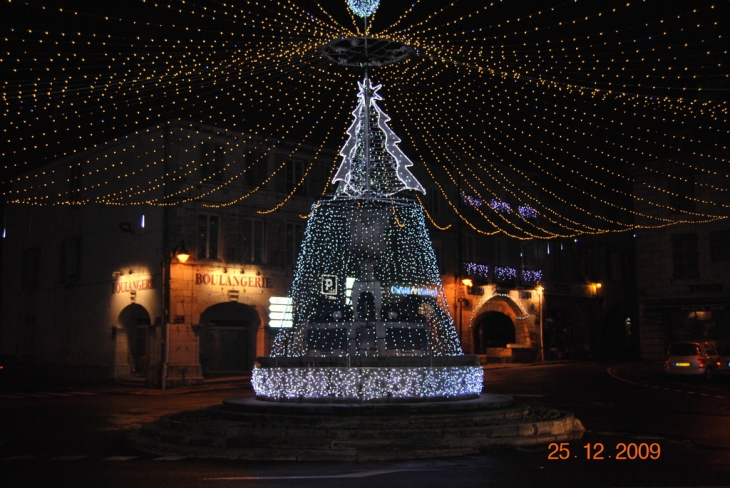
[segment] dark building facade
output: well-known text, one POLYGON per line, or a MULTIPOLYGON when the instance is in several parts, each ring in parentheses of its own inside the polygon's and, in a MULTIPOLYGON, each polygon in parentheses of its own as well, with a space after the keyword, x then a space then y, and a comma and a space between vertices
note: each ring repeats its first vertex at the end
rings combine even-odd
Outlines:
MULTIPOLYGON (((209 377, 248 374, 257 356, 268 355, 278 329, 269 322, 270 301, 288 295, 311 203, 331 189, 330 178, 340 159, 337 153, 286 141, 267 139, 197 124, 173 121, 110 142, 66 158, 15 180, 6 195, 2 264, 2 320, 0 324, 0 353, 41 374, 96 382, 143 377, 149 386, 164 388, 204 382, 209 377)), ((624 233, 549 240, 518 240, 502 234, 486 235, 464 224, 449 205, 457 204, 467 218, 477 204, 465 191, 444 195, 415 164, 413 171, 428 191, 422 199, 451 312, 465 353, 477 353, 485 360, 530 360, 627 354, 636 336, 633 278, 633 236, 624 233)))
POLYGON ((637 219, 638 229, 636 233, 637 278, 640 330, 641 357, 648 360, 659 360, 665 357, 669 343, 689 339, 714 340, 727 343, 730 339, 730 248, 730 225, 718 210, 730 202, 718 176, 725 170, 712 164, 710 156, 703 158, 694 157, 683 161, 685 167, 699 169, 695 171, 667 171, 660 160, 649 166, 651 170, 637 174, 634 191, 637 211, 642 216, 637 219), (656 226, 657 221, 683 221, 687 222, 666 226, 656 226), (658 202, 652 206, 645 202, 658 202))

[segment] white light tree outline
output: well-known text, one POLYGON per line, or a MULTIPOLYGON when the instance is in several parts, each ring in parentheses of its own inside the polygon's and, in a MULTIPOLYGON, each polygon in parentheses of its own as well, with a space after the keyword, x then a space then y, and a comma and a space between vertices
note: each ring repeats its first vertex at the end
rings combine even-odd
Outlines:
MULTIPOLYGON (((352 113, 354 120, 347 131, 349 137, 339 154, 344 158, 331 182, 335 183, 339 182, 337 194, 358 197, 370 196, 368 192, 377 197, 389 197, 401 191, 414 190, 426 195, 426 191, 408 168, 413 166, 413 162, 397 147, 401 140, 388 125, 390 118, 377 104, 377 100, 383 100, 377 92, 383 85, 373 86, 370 79, 366 76, 362 82, 357 82, 360 89, 358 96, 360 102, 352 113), (396 162, 395 173, 402 186, 388 191, 381 189, 374 189, 368 184, 364 190, 354 182, 353 173, 353 164, 363 143, 361 139, 364 134, 361 128, 365 123, 365 118, 370 116, 370 106, 377 112, 377 126, 385 135, 384 149, 396 162)), ((371 178, 368 173, 365 178, 371 178)))

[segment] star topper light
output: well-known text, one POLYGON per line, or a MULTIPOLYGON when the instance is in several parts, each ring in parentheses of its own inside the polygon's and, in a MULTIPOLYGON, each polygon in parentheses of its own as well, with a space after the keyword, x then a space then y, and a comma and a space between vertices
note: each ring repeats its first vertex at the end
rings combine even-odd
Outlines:
POLYGON ((379 6, 381 0, 348 0, 348 6, 353 13, 357 16, 362 18, 366 18, 370 16, 375 13, 379 6))

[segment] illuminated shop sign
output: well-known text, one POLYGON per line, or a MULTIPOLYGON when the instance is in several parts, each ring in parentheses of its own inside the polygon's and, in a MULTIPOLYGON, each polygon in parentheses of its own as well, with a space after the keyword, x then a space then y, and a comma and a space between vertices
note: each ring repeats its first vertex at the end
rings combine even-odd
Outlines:
POLYGON ((227 286, 235 286, 257 288, 272 288, 271 278, 259 276, 237 276, 225 274, 213 274, 195 273, 195 285, 202 285, 227 286))
POLYGON ((112 284, 112 293, 122 293, 136 291, 146 290, 150 290, 154 289, 154 283, 152 278, 146 278, 148 279, 133 280, 129 280, 116 282, 112 284))
POLYGON ((293 308, 293 300, 289 297, 275 297, 271 296, 269 300, 269 324, 271 327, 282 328, 289 328, 293 327, 293 316, 292 312, 293 308))
POLYGON ((321 275, 321 293, 325 295, 337 295, 338 287, 338 277, 335 275, 321 275))
POLYGON ((391 293, 398 295, 410 295, 431 296, 435 296, 438 294, 438 290, 435 288, 430 288, 410 286, 399 286, 395 285, 390 288, 391 293))

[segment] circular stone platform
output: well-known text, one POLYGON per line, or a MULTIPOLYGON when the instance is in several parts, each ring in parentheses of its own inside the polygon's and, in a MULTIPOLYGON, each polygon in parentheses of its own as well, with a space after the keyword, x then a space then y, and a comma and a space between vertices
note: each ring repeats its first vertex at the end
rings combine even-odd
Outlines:
POLYGON ((168 415, 130 436, 130 444, 138 450, 163 455, 179 455, 204 458, 254 460, 334 460, 351 461, 417 459, 473 455, 486 448, 539 444, 571 440, 582 436, 584 427, 572 414, 542 407, 536 408, 517 403, 509 396, 485 394, 470 400, 412 403, 366 404, 321 404, 261 401, 253 397, 227 399, 220 406, 168 415))

